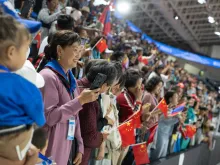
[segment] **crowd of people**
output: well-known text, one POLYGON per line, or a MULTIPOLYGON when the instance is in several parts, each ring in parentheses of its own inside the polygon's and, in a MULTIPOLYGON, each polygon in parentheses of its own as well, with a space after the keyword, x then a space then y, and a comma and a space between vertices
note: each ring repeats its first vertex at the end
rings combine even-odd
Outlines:
POLYGON ((133 32, 123 20, 117 20, 112 14, 111 21, 111 31, 106 37, 102 34, 104 26, 99 20, 105 5, 94 6, 94 0, 32 0, 14 1, 0 0, 0 75, 1 79, 0 98, 0 164, 15 165, 29 165, 51 163, 59 165, 107 165, 136 164, 130 146, 123 147, 118 126, 127 121, 136 112, 141 110, 141 127, 135 130, 135 137, 136 143, 147 142, 152 138, 152 129, 157 125, 152 141, 147 147, 149 159, 153 162, 166 157, 170 154, 178 152, 199 144, 203 142, 208 143, 211 149, 215 130, 218 130, 217 123, 213 123, 213 118, 219 115, 220 105, 218 91, 211 89, 202 81, 179 66, 178 61, 169 60, 168 55, 159 51, 157 46, 142 39, 141 34, 133 32), (42 26, 38 32, 30 33, 32 27, 24 23, 23 19, 41 22, 42 26), (161 100, 166 102, 168 109, 167 116, 157 107, 161 100), (196 128, 196 133, 189 137, 185 136, 184 131, 189 126, 196 128), (175 116, 168 115, 179 105, 184 105, 184 109, 175 116), (96 46, 101 41, 106 41, 108 46, 103 52, 96 46), (103 81, 97 88, 93 88, 94 82, 99 83, 98 75, 102 75, 103 81), (13 16, 7 9, 13 10, 14 6, 20 18, 13 16), (10 7, 5 10, 5 5, 10 3, 10 7), (36 38, 40 34, 41 38, 36 38))

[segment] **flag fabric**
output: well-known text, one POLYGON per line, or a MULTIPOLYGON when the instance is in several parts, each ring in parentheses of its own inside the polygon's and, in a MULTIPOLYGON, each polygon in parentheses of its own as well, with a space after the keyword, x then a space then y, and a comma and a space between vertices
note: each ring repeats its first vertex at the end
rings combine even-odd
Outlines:
POLYGON ((150 163, 147 151, 147 147, 146 142, 144 143, 142 143, 132 146, 133 150, 134 157, 135 159, 135 164, 138 165, 150 163))
POLYGON ((99 21, 104 25, 107 13, 109 9, 109 6, 106 6, 104 9, 104 10, 99 18, 99 21))
POLYGON ((129 67, 129 58, 127 56, 123 59, 122 64, 123 68, 126 69, 129 67))
POLYGON ((196 126, 192 125, 186 125, 186 136, 190 138, 194 138, 193 137, 196 133, 196 126))
POLYGON ((135 144, 134 126, 133 120, 131 120, 127 122, 122 124, 118 127, 119 132, 121 136, 122 143, 122 147, 126 147, 132 144, 135 144))
POLYGON ((196 126, 192 125, 186 125, 185 128, 180 127, 180 131, 181 133, 184 138, 184 139, 191 138, 196 134, 196 126))
POLYGON ((37 42, 37 49, 41 48, 40 47, 41 41, 41 33, 40 32, 36 35, 35 39, 37 42))
POLYGON ((167 103, 166 103, 165 99, 162 99, 158 105, 157 104, 157 108, 161 110, 163 113, 165 117, 167 117, 168 107, 167 103))
POLYGON ((180 105, 178 105, 174 110, 173 109, 169 115, 170 116, 172 117, 175 116, 181 112, 185 109, 185 103, 184 103, 180 105))
POLYGON ((103 30, 103 34, 107 36, 109 32, 110 34, 111 30, 111 24, 110 20, 111 16, 110 8, 111 2, 110 5, 106 6, 99 19, 99 20, 104 26, 103 30))
POLYGON ((158 127, 158 123, 157 122, 154 126, 149 129, 150 135, 148 139, 147 144, 149 144, 153 142, 155 133, 156 133, 158 127))
POLYGON ((102 38, 103 39, 99 40, 96 46, 96 49, 101 53, 105 51, 108 47, 106 43, 106 40, 102 38))
POLYGON ((141 110, 139 110, 136 112, 131 116, 130 116, 128 120, 133 120, 134 126, 134 128, 141 128, 141 110))

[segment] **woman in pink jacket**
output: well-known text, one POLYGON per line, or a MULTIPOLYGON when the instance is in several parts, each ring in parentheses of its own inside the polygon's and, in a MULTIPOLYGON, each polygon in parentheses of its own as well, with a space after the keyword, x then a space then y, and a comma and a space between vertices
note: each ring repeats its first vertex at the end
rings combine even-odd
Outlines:
POLYGON ((77 165, 81 164, 82 156, 84 153, 83 141, 81 135, 80 124, 78 114, 84 104, 94 101, 98 98, 99 93, 99 89, 91 91, 92 90, 84 90, 79 96, 79 90, 75 79, 70 69, 76 67, 77 63, 81 56, 82 49, 80 45, 80 37, 75 33, 71 31, 58 31, 53 35, 52 39, 49 44, 45 49, 45 55, 47 60, 49 61, 45 67, 40 73, 44 77, 45 81, 45 85, 42 91, 44 99, 45 109, 46 125, 44 126, 48 133, 49 138, 49 142, 48 147, 46 152, 46 156, 52 156, 56 163, 59 165, 75 164, 77 165))

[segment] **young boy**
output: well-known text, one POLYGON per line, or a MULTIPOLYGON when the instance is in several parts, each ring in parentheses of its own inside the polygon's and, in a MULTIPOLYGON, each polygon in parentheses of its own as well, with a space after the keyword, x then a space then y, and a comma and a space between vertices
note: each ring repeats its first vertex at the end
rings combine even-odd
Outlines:
MULTIPOLYGON (((42 155, 46 155, 45 154, 48 144, 47 132, 42 128, 38 128, 36 129, 35 129, 32 140, 32 144, 38 149, 41 151, 39 151, 42 155)), ((46 161, 41 159, 42 158, 38 158, 37 164, 35 165, 47 165, 46 161)))

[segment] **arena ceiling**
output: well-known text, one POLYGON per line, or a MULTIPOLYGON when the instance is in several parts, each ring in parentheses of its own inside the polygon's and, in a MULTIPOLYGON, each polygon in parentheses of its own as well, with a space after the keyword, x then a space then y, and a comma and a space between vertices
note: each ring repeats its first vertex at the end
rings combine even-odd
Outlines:
POLYGON ((177 47, 187 50, 197 52, 204 53, 202 47, 207 46, 216 45, 220 45, 220 37, 215 34, 214 33, 220 25, 220 0, 206 0, 205 4, 198 3, 198 0, 126 0, 127 3, 128 1, 131 5, 132 12, 130 12, 125 16, 137 26, 154 39, 168 44, 177 47), (208 23, 208 16, 212 16, 215 20, 215 23, 208 23), (178 16, 179 20, 175 20, 174 16, 178 16))

